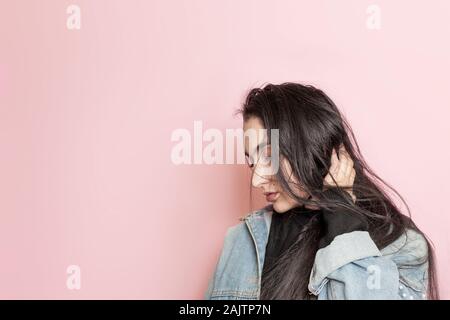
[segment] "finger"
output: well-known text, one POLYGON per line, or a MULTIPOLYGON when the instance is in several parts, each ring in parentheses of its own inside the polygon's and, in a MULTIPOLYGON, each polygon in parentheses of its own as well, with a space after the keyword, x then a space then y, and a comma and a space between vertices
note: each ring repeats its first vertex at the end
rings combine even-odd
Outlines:
POLYGON ((335 150, 333 147, 331 158, 331 165, 329 169, 329 173, 331 173, 335 178, 339 165, 339 160, 337 157, 337 155, 335 150))
POLYGON ((332 172, 333 176, 334 179, 339 180, 340 178, 342 167, 342 160, 339 156, 337 151, 335 149, 334 154, 335 160, 332 172))
POLYGON ((335 177, 337 170, 337 163, 335 162, 333 154, 332 153, 332 157, 331 164, 325 177, 324 180, 325 181, 329 183, 332 183, 333 181, 331 177, 335 177))
POLYGON ((341 157, 344 163, 343 168, 344 166, 343 172, 343 176, 346 177, 342 179, 347 179, 347 178, 350 174, 351 170, 353 169, 353 165, 354 163, 347 151, 346 151, 344 147, 341 151, 341 157))
POLYGON ((343 152, 344 156, 346 157, 351 166, 353 166, 354 162, 347 150, 344 147, 343 152))
POLYGON ((348 157, 346 157, 345 153, 342 152, 342 150, 340 150, 340 161, 339 170, 337 174, 337 178, 340 182, 341 180, 341 184, 345 183, 347 178, 348 162, 348 157))
POLYGON ((348 188, 352 188, 356 175, 356 171, 352 169, 351 171, 346 178, 347 179, 341 180, 342 184, 341 187, 348 188))
POLYGON ((339 159, 341 159, 341 155, 344 150, 345 152, 345 147, 343 143, 342 142, 339 146, 338 151, 338 155, 339 159))
POLYGON ((349 174, 353 172, 355 175, 356 173, 354 167, 354 162, 351 158, 349 154, 348 156, 349 161, 348 164, 348 169, 349 174))
POLYGON ((346 161, 347 163, 348 159, 348 154, 343 146, 342 145, 339 149, 339 157, 340 161, 346 161))
POLYGON ((356 175, 356 173, 355 169, 352 168, 351 173, 350 171, 349 184, 351 186, 353 186, 356 175))
POLYGON ((345 171, 344 175, 348 178, 350 176, 351 172, 353 169, 353 162, 348 154, 347 156, 346 154, 345 159, 346 157, 345 166, 344 172, 345 171))
POLYGON ((345 175, 345 167, 343 167, 342 159, 340 159, 338 153, 337 153, 335 148, 333 148, 331 158, 331 165, 328 173, 324 180, 324 184, 325 183, 332 186, 341 185, 343 184, 342 179, 345 175))
POLYGON ((331 156, 331 166, 335 168, 339 164, 339 160, 335 149, 333 148, 331 156))
POLYGON ((327 174, 324 179, 324 186, 333 186, 335 185, 335 181, 334 183, 333 178, 336 179, 335 176, 334 170, 331 167, 330 170, 327 174))

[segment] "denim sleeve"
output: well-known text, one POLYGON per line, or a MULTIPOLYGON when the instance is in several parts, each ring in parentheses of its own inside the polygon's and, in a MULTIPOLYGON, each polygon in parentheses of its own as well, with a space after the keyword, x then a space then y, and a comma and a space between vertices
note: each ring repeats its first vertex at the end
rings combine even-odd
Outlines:
POLYGON ((398 291, 399 285, 399 275, 397 267, 392 261, 381 256, 382 257, 369 257, 358 260, 348 264, 334 271, 327 276, 328 281, 327 286, 327 299, 364 300, 377 300, 381 299, 386 300, 399 299, 398 291))
POLYGON ((213 287, 214 279, 215 278, 214 273, 213 274, 209 279, 207 288, 204 294, 204 300, 210 300, 211 298, 212 291, 213 287))
POLYGON ((379 251, 367 231, 355 231, 336 237, 331 244, 317 252, 315 262, 310 277, 309 290, 320 299, 343 299, 347 300, 358 299, 362 300, 415 299, 424 299, 426 295, 426 275, 427 271, 426 252, 426 241, 417 237, 410 237, 406 242, 404 237, 398 239, 384 252, 379 251), (403 245, 398 245, 403 241, 403 245))
POLYGON ((229 245, 230 239, 230 235, 233 231, 235 228, 234 226, 227 228, 226 232, 219 257, 217 261, 216 262, 213 272, 208 281, 208 285, 206 290, 204 294, 204 300, 210 300, 213 290, 215 282, 216 274, 217 274, 220 261, 224 259, 224 255, 226 254, 227 250, 226 250, 229 245))

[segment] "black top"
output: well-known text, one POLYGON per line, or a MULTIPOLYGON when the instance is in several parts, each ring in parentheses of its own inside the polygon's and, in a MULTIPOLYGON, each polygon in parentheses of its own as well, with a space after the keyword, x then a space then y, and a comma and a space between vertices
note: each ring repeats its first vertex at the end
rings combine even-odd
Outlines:
MULTIPOLYGON (((267 271, 272 267, 274 263, 288 248, 294 244, 302 229, 310 220, 314 215, 319 215, 320 223, 322 229, 320 238, 318 242, 318 249, 323 248, 330 244, 337 235, 358 230, 368 230, 368 226, 367 221, 360 216, 350 213, 345 209, 339 208, 332 211, 325 209, 308 209, 303 206, 293 208, 283 213, 276 212, 273 208, 272 221, 270 227, 268 241, 266 246, 265 259, 263 267, 262 277, 264 277, 267 271)), ((337 200, 344 200, 341 195, 332 189, 325 190, 323 195, 330 199, 337 200)), ((352 201, 350 195, 345 192, 343 196, 347 198, 347 201, 352 201)))
POLYGON ((263 268, 263 275, 271 268, 274 263, 290 246, 294 244, 301 231, 313 216, 321 212, 320 210, 314 210, 303 207, 295 207, 283 213, 279 213, 274 210, 273 211, 268 240, 266 247, 265 258, 263 268))

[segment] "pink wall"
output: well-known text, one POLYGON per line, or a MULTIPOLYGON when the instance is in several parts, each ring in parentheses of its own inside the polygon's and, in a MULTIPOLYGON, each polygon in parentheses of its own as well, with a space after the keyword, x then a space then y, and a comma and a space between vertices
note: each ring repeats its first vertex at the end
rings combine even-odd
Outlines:
POLYGON ((417 222, 434 240, 439 262, 441 293, 444 298, 450 298, 449 211, 446 201, 450 195, 449 107, 450 55, 450 3, 446 1, 375 1, 381 9, 381 30, 371 30, 366 27, 368 1, 268 1, 254 0, 236 1, 180 0, 174 1, 0 0, 0 298, 107 298, 194 299, 201 298, 219 253, 226 228, 236 223, 239 216, 249 211, 248 183, 249 173, 244 165, 195 165, 175 166, 171 161, 171 132, 179 127, 193 130, 193 120, 202 120, 205 128, 240 128, 242 119, 231 116, 248 88, 268 82, 297 81, 314 84, 328 92, 351 122, 368 163, 406 198, 417 222), (81 7, 81 30, 68 30, 66 8, 72 3, 81 7), (70 264, 81 267, 81 290, 68 290, 66 269, 70 264))

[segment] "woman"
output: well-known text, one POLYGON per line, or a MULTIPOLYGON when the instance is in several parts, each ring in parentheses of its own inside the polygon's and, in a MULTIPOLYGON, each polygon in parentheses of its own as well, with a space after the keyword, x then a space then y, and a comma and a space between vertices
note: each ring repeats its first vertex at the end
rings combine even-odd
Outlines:
POLYGON ((228 229, 220 257, 205 295, 207 299, 438 299, 433 250, 425 236, 409 217, 409 208, 402 197, 372 171, 364 161, 351 128, 330 98, 322 91, 310 85, 285 83, 278 85, 270 84, 250 91, 242 108, 237 112, 243 114, 244 132, 256 129, 279 129, 276 147, 271 141, 272 134, 258 135, 257 147, 245 140, 246 158, 252 172, 252 186, 263 191, 270 204, 241 218, 242 222, 228 229), (394 191, 406 205, 408 216, 404 216, 381 185, 383 184, 394 191), (271 159, 274 148, 279 154, 279 170, 275 170, 271 159))

